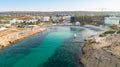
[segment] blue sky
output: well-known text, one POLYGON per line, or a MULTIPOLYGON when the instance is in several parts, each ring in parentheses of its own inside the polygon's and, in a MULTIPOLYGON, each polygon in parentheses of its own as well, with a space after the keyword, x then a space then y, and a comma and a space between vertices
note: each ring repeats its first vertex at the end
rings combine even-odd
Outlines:
POLYGON ((120 4, 120 0, 0 0, 0 11, 120 11, 120 9, 119 6, 120 8, 119 2, 120 4))

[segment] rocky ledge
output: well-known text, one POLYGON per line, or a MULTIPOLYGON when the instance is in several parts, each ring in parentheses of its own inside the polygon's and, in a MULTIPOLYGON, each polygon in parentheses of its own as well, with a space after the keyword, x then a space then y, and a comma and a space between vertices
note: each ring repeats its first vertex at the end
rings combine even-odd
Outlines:
MULTIPOLYGON (((13 29, 11 33, 5 34, 5 33, 7 33, 8 31, 5 31, 5 33, 2 32, 0 32, 1 33, 5 34, 5 35, 0 36, 0 49, 2 49, 13 44, 14 43, 18 42, 18 41, 22 40, 35 34, 40 33, 46 30, 46 28, 40 28, 40 27, 32 28, 33 29, 29 28, 29 29, 24 29, 19 31, 18 29, 14 29, 14 30, 13 29), (18 30, 18 31, 17 31, 18 30), (14 32, 13 32, 14 31, 14 32)), ((11 31, 11 30, 10 30, 11 31)))
POLYGON ((96 38, 99 39, 99 42, 93 42, 95 41, 89 42, 91 41, 86 41, 86 42, 82 50, 83 50, 83 56, 79 57, 82 58, 79 60, 83 63, 84 67, 120 67, 120 34, 115 34, 108 36, 104 37, 100 37, 96 38))

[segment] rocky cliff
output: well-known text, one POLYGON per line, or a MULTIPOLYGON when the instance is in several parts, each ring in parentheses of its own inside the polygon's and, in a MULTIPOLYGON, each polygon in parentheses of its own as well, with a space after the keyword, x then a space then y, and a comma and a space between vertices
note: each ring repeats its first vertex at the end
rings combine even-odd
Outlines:
POLYGON ((86 41, 86 43, 83 48, 82 51, 83 49, 83 56, 79 58, 82 58, 79 60, 83 63, 84 67, 120 67, 120 34, 112 34, 114 35, 107 36, 103 38, 98 42, 96 43, 97 42, 92 42, 86 41))

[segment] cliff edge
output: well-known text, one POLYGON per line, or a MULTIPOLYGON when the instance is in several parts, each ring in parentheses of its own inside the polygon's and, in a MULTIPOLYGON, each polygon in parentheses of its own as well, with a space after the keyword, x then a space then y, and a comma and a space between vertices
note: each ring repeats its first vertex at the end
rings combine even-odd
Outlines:
POLYGON ((82 50, 83 50, 83 56, 79 57, 82 58, 79 60, 83 63, 84 67, 120 67, 120 34, 114 34, 109 36, 103 37, 97 37, 96 39, 100 40, 98 41, 100 42, 93 42, 95 41, 89 42, 91 41, 86 41, 86 42, 82 50))

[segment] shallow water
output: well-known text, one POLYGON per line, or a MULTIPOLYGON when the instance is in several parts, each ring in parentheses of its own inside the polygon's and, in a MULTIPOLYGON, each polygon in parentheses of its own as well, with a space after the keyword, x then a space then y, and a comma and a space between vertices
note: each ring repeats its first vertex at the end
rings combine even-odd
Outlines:
POLYGON ((81 54, 81 49, 80 49, 83 45, 83 43, 77 43, 71 42, 75 40, 80 41, 82 42, 85 37, 92 34, 95 34, 95 32, 91 30, 87 31, 86 30, 76 31, 72 31, 71 32, 70 27, 51 27, 50 30, 47 31, 43 33, 35 35, 21 41, 13 45, 2 50, 0 50, 0 67, 77 67, 79 64, 79 57, 81 54), (76 33, 77 33, 78 37, 75 39, 73 39, 73 34, 76 33))

